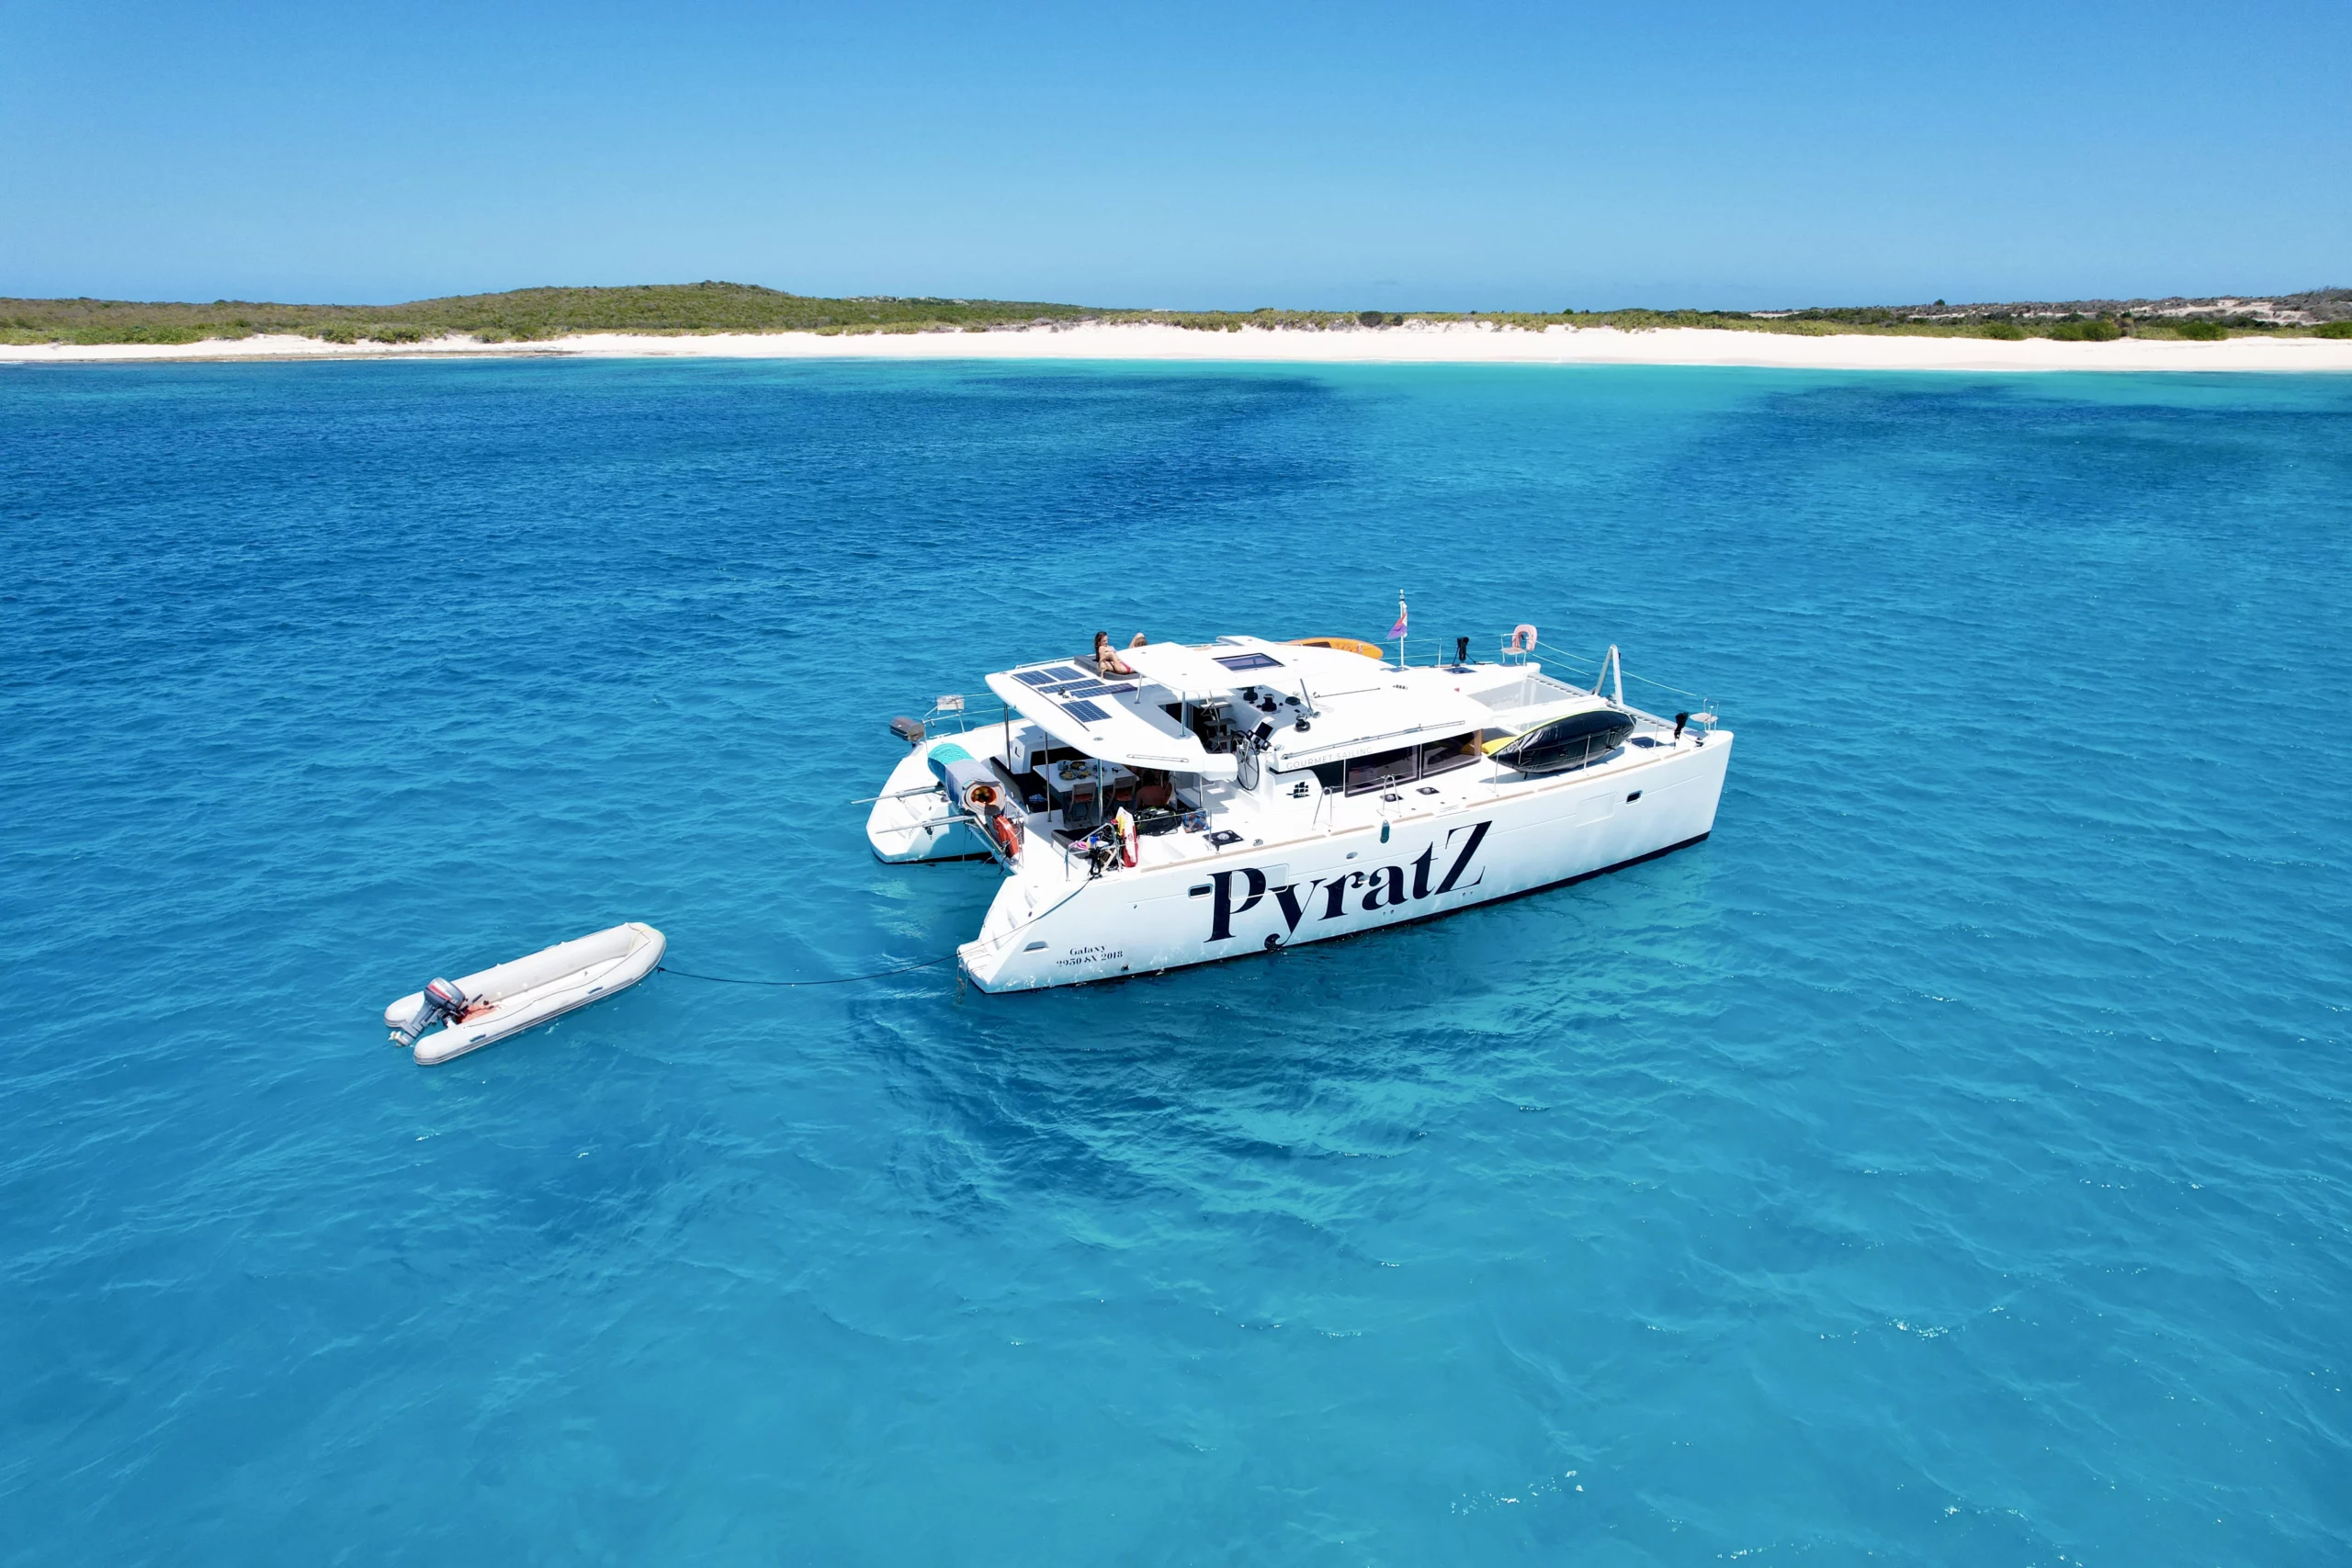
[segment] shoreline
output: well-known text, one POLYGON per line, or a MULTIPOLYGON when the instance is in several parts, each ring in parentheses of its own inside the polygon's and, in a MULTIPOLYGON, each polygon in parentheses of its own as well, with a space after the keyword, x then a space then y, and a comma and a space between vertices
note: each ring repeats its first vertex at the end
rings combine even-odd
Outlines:
POLYGON ((581 334, 543 341, 486 344, 462 336, 407 344, 337 343, 286 334, 179 344, 0 344, 0 365, 508 357, 1153 361, 1313 364, 1584 365, 1726 367, 1797 369, 1998 372, 2094 371, 2352 372, 2352 339, 2246 337, 2211 342, 2125 338, 2102 343, 1848 333, 1816 335, 1683 327, 1625 331, 1611 327, 1554 327, 1536 332, 1460 321, 1336 331, 1250 328, 1221 333, 1146 323, 1096 324, 971 332, 581 334))

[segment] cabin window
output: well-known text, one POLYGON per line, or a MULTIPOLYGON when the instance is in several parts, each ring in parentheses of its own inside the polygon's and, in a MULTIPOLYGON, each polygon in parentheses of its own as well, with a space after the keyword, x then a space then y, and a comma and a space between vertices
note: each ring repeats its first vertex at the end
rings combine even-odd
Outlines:
POLYGON ((1386 788, 1417 779, 1418 747, 1407 747, 1347 761, 1346 767, 1346 793, 1351 795, 1386 788))
POLYGON ((1420 749, 1419 770, 1421 777, 1428 777, 1470 764, 1480 758, 1480 737, 1475 734, 1466 734, 1424 744, 1420 749))

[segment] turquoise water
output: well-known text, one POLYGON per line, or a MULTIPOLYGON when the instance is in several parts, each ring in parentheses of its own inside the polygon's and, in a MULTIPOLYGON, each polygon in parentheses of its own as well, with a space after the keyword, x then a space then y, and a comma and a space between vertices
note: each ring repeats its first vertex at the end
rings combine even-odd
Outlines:
POLYGON ((2321 1562, 2352 1554, 2352 749, 2335 708, 2352 682, 2352 378, 1864 377, 1682 369, 1201 368, 501 362, 0 371, 6 1044, 0 1065, 0 1557, 10 1562, 513 1563, 2321 1562), (1404 586, 1425 644, 1514 624, 1712 696, 1742 739, 1712 840, 1611 878, 1404 931, 1107 987, 1002 998, 959 991, 948 971, 799 992, 652 981, 556 1026, 429 1072, 382 1043, 375 1014, 402 990, 628 917, 662 926, 682 966, 779 977, 850 974, 941 954, 977 927, 990 873, 875 864, 855 807, 899 753, 884 723, 1010 661, 1130 632, 1380 635, 1404 586))

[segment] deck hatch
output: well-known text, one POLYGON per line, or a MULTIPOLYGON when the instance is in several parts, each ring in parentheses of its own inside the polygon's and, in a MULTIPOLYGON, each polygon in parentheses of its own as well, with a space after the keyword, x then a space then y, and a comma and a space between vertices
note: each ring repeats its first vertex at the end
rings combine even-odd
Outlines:
POLYGON ((1230 671, 1238 671, 1282 667, 1280 661, 1266 654, 1255 651, 1234 655, 1216 656, 1215 662, 1230 671))

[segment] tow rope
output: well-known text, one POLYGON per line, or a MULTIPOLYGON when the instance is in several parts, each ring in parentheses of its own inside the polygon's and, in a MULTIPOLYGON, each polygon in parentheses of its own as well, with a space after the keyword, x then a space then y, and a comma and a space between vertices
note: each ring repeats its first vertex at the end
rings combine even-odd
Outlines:
POLYGON ((788 980, 710 976, 675 969, 666 964, 657 965, 656 972, 698 981, 770 987, 792 988, 862 982, 898 976, 933 967, 955 958, 956 953, 952 951, 931 960, 893 969, 861 975, 814 979, 788 980))
MULTIPOLYGON (((657 965, 655 971, 697 981, 770 987, 793 988, 862 982, 895 976, 937 966, 957 956, 956 949, 933 959, 896 968, 860 975, 813 979, 791 980, 710 976, 675 969, 666 964, 657 965)), ((1005 931, 999 942, 1039 923, 1086 889, 1083 883, 1052 905, 1005 931)))

